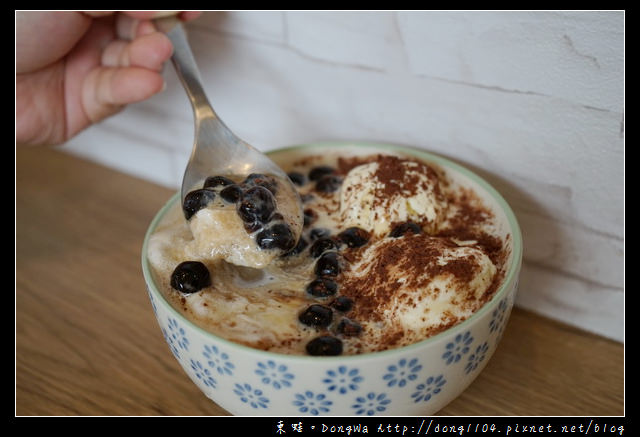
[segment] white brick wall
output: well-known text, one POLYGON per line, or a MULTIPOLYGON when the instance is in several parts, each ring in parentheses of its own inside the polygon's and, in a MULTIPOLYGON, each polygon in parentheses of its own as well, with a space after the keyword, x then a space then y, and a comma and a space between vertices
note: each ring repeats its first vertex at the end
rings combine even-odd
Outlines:
MULTIPOLYGON (((623 338, 624 273, 623 192, 624 130, 624 13, 618 12, 209 12, 187 26, 210 100, 221 118, 242 138, 263 150, 309 141, 339 139, 383 141, 415 145, 449 157, 479 172, 506 196, 520 220, 525 240, 525 260, 518 305, 622 342, 623 338)), ((192 145, 193 123, 190 106, 171 66, 166 67, 167 91, 90 129, 65 145, 64 149, 167 186, 178 187, 192 145)))

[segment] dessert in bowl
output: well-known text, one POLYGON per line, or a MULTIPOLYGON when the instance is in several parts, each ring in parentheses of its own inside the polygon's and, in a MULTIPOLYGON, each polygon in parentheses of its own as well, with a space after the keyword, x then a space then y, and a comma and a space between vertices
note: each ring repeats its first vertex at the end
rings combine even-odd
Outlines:
POLYGON ((480 177, 453 162, 422 150, 386 144, 356 143, 316 143, 277 150, 269 154, 292 178, 306 207, 301 240, 291 240, 292 219, 277 209, 278 183, 261 174, 246 179, 222 178, 217 175, 196 189, 195 201, 181 206, 177 193, 154 218, 145 239, 142 258, 143 270, 153 308, 170 349, 187 374, 209 398, 234 415, 432 415, 460 394, 477 376, 496 349, 513 306, 522 257, 521 235, 514 214, 501 196, 480 177))

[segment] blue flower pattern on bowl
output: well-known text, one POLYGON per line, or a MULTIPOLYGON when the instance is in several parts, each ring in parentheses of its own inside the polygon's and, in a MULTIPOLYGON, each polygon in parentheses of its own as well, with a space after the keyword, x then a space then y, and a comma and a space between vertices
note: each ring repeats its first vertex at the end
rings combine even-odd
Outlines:
POLYGON ((502 299, 498 305, 498 307, 494 310, 492 314, 492 318, 489 324, 489 330, 491 334, 497 331, 501 334, 504 328, 504 322, 505 322, 507 306, 506 299, 502 299))
POLYGON ((211 368, 216 370, 220 375, 232 375, 235 367, 234 364, 229 361, 229 357, 226 353, 219 350, 217 346, 214 345, 210 346, 205 344, 203 355, 206 359, 208 364, 211 368))
POLYGON ((387 386, 392 387, 396 386, 400 387, 404 387, 408 381, 416 380, 418 372, 422 369, 422 365, 418 363, 418 359, 414 358, 409 361, 406 359, 402 359, 395 365, 387 366, 388 373, 383 376, 383 380, 387 381, 387 386))
POLYGON ((384 412, 389 404, 391 403, 391 399, 387 398, 387 394, 383 393, 377 394, 373 392, 370 392, 364 396, 358 396, 355 400, 355 402, 352 406, 356 415, 365 415, 371 416, 375 414, 384 412))
MULTIPOLYGON (((214 345, 205 345, 202 353, 205 363, 191 357, 188 364, 193 374, 205 387, 217 389, 218 382, 213 373, 232 376, 236 366, 230 361, 229 355, 214 345)), ((351 391, 358 391, 365 378, 360 373, 360 369, 340 366, 326 372, 326 376, 321 380, 326 386, 326 390, 344 395, 351 391)), ((296 376, 285 365, 268 360, 256 363, 255 373, 262 383, 277 390, 292 387, 296 376)), ((390 387, 404 387, 409 383, 416 380, 424 367, 417 358, 399 360, 396 364, 389 365, 383 372, 382 379, 390 387)), ((329 413, 334 403, 325 393, 308 391, 296 393, 292 403, 301 414, 319 415, 329 413)), ((351 407, 354 415, 368 415, 383 414, 392 400, 387 393, 370 392, 356 397, 351 407)), ((465 331, 447 343, 442 357, 446 365, 458 362, 470 351, 475 338, 470 331, 465 331)), ((255 409, 271 409, 270 401, 263 391, 248 383, 235 383, 233 391, 242 401, 255 409)), ((440 393, 447 382, 444 374, 431 376, 416 386, 411 395, 413 403, 427 402, 440 393)), ((190 343, 184 330, 175 319, 168 317, 167 328, 161 329, 174 355, 180 359, 180 351, 188 351, 190 343)), ((488 342, 480 343, 469 356, 465 368, 466 375, 472 373, 486 357, 489 347, 488 342)), ((493 313, 488 326, 490 333, 502 332, 508 306, 504 298, 493 313)), ((151 297, 152 304, 155 312, 155 303, 151 297)))
POLYGON ((241 385, 236 383, 233 391, 240 399, 244 403, 248 403, 253 409, 264 408, 264 409, 268 408, 269 399, 264 396, 262 390, 252 388, 250 384, 246 383, 241 385))
POLYGON ((448 365, 459 362, 462 357, 470 351, 470 346, 474 339, 471 335, 471 331, 468 331, 463 334, 457 334, 454 340, 446 345, 445 352, 442 356, 446 363, 448 365))
POLYGON ((164 328, 162 330, 164 336, 172 352, 177 359, 181 358, 180 357, 180 350, 188 351, 189 343, 185 330, 181 327, 175 319, 169 317, 167 326, 168 330, 164 328))
POLYGON ((294 378, 293 374, 287 371, 287 366, 281 364, 277 365, 274 361, 270 360, 266 362, 257 362, 258 369, 254 370, 257 375, 261 376, 261 381, 267 385, 271 385, 278 390, 284 387, 291 387, 291 382, 294 378))
POLYGON ((354 391, 360 387, 357 385, 365 379, 359 375, 359 370, 356 368, 349 369, 345 366, 340 366, 335 370, 327 370, 327 377, 321 381, 326 384, 329 391, 336 391, 341 394, 346 394, 349 390, 354 391))
POLYGON ((204 367, 201 362, 190 358, 190 364, 191 368, 194 372, 194 374, 197 378, 203 382, 205 386, 212 388, 216 388, 217 382, 213 377, 209 368, 204 367))
POLYGON ((442 374, 438 376, 430 376, 425 382, 418 385, 415 389, 416 390, 411 396, 416 404, 422 401, 426 402, 430 400, 433 396, 441 392, 442 388, 446 382, 444 377, 442 374))
POLYGON ((321 413, 326 413, 330 411, 330 407, 333 402, 327 399, 325 394, 320 393, 315 395, 312 391, 307 391, 303 394, 295 394, 293 404, 294 406, 298 407, 298 411, 302 413, 309 413, 313 415, 317 415, 321 413))
POLYGON ((156 317, 156 318, 158 317, 157 312, 157 307, 154 299, 149 289, 147 289, 148 293, 148 296, 150 300, 154 314, 156 317))
POLYGON ((479 345, 474 353, 470 355, 467 363, 465 367, 465 372, 468 374, 475 370, 481 362, 485 359, 488 348, 488 343, 484 342, 483 344, 479 345))

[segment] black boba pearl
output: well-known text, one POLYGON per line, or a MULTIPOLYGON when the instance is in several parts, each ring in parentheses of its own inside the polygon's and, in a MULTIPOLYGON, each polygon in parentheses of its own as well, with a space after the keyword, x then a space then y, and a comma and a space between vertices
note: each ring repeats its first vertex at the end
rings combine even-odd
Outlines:
POLYGON ((359 323, 354 321, 347 318, 343 318, 339 323, 336 329, 338 333, 343 335, 346 337, 351 337, 359 335, 362 331, 362 327, 359 323))
POLYGON ((307 240, 303 237, 301 237, 295 247, 281 256, 285 256, 283 257, 293 256, 297 255, 303 252, 309 244, 307 240))
POLYGON ((344 313, 348 312, 352 309, 354 304, 353 300, 348 297, 344 296, 338 296, 331 304, 331 306, 336 310, 344 313))
POLYGON ((292 182, 293 183, 298 186, 302 186, 306 183, 306 179, 305 175, 299 172, 291 172, 287 174, 289 178, 292 182))
POLYGON ((342 354, 343 349, 343 345, 341 340, 333 336, 325 335, 326 336, 321 336, 309 341, 306 346, 306 350, 309 355, 316 356, 336 356, 342 354))
POLYGON ((326 237, 324 238, 319 238, 312 244, 310 249, 310 253, 313 258, 317 258, 321 256, 325 252, 329 250, 333 250, 337 249, 337 244, 331 239, 326 237))
POLYGON ((329 237, 331 232, 329 229, 323 228, 313 228, 309 233, 309 238, 313 241, 317 240, 321 238, 329 237))
POLYGON ((245 191, 242 201, 238 205, 238 212, 243 221, 247 223, 252 223, 256 222, 265 223, 269 221, 276 208, 276 202, 271 192, 267 189, 261 186, 254 186, 245 191))
POLYGON ((329 166, 317 166, 310 170, 308 177, 310 181, 316 181, 318 180, 324 176, 332 174, 335 172, 335 169, 329 166))
POLYGON ((256 237, 256 241, 259 247, 263 249, 270 249, 277 248, 286 251, 293 249, 296 245, 296 240, 289 226, 283 223, 278 223, 260 232, 256 237))
POLYGON ((336 252, 324 252, 317 261, 315 267, 314 271, 316 275, 320 277, 331 276, 337 276, 341 270, 338 255, 336 252))
POLYGON ((263 228, 264 225, 259 222, 255 221, 253 222, 244 222, 244 227, 247 232, 247 233, 251 234, 263 228))
POLYGON ((313 194, 309 193, 308 193, 300 196, 302 202, 305 203, 309 202, 314 199, 314 198, 313 194))
POLYGON ((248 187, 259 186, 263 187, 267 189, 274 195, 276 194, 277 190, 277 184, 276 180, 272 177, 267 175, 256 173, 251 173, 242 183, 248 187))
POLYGON ((303 227, 307 227, 313 223, 317 218, 317 214, 313 210, 309 209, 305 209, 303 212, 303 227))
POLYGON ((398 238, 404 235, 408 232, 410 232, 414 234, 418 234, 422 233, 422 229, 416 223, 410 222, 406 222, 397 225, 393 228, 389 235, 390 237, 394 238, 398 238))
POLYGON ((362 228, 354 227, 350 227, 338 234, 339 240, 346 244, 349 248, 355 248, 360 247, 366 244, 369 240, 369 233, 362 228))
POLYGON ((205 207, 215 199, 215 192, 205 189, 200 189, 189 192, 186 196, 184 200, 183 207, 183 211, 186 219, 189 220, 196 212, 205 207))
POLYGON ((319 278, 309 283, 306 288, 307 293, 313 296, 322 298, 331 296, 336 294, 338 286, 333 280, 326 278, 319 278))
POLYGON ((239 201, 242 197, 242 190, 239 185, 234 184, 230 184, 220 191, 220 196, 226 201, 230 203, 235 203, 239 201))
POLYGON ((333 315, 331 308, 323 305, 316 304, 312 304, 305 310, 299 315, 299 321, 306 325, 314 327, 327 327, 331 323, 333 315))
POLYGON ((203 263, 196 261, 186 261, 179 264, 172 273, 170 283, 171 287, 185 294, 189 294, 197 292, 206 287, 211 285, 211 281, 210 274, 207 268, 203 263))
POLYGON ((228 178, 223 176, 209 176, 211 177, 207 177, 203 185, 203 188, 214 188, 218 186, 227 186, 235 183, 235 182, 228 178))
POLYGON ((342 180, 339 176, 333 175, 326 175, 321 178, 316 182, 315 189, 316 191, 324 193, 332 193, 338 190, 342 184, 342 180))

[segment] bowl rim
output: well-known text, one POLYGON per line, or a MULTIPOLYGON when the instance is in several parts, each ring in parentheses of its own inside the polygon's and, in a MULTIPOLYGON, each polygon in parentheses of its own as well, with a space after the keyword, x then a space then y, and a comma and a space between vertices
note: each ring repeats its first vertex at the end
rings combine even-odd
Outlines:
POLYGON ((496 202, 506 216, 512 241, 512 261, 501 285, 490 300, 464 321, 433 336, 406 346, 374 352, 353 355, 321 356, 300 355, 266 351, 254 348, 226 339, 204 329, 187 318, 170 304, 156 286, 147 255, 149 238, 161 220, 180 195, 179 191, 172 196, 155 215, 147 229, 143 243, 141 257, 143 274, 147 288, 157 299, 169 313, 186 325, 206 337, 222 343, 230 348, 261 356, 267 359, 285 359, 289 361, 310 362, 320 361, 325 364, 363 361, 373 358, 380 358, 407 353, 421 349, 446 337, 450 337, 462 332, 491 310, 507 293, 518 278, 521 266, 523 249, 521 230, 515 215, 510 206, 499 192, 480 176, 463 166, 451 160, 421 148, 390 143, 363 141, 319 141, 292 145, 267 151, 267 155, 284 153, 307 148, 334 148, 357 147, 386 150, 408 154, 453 170, 469 178, 489 194, 496 202))

